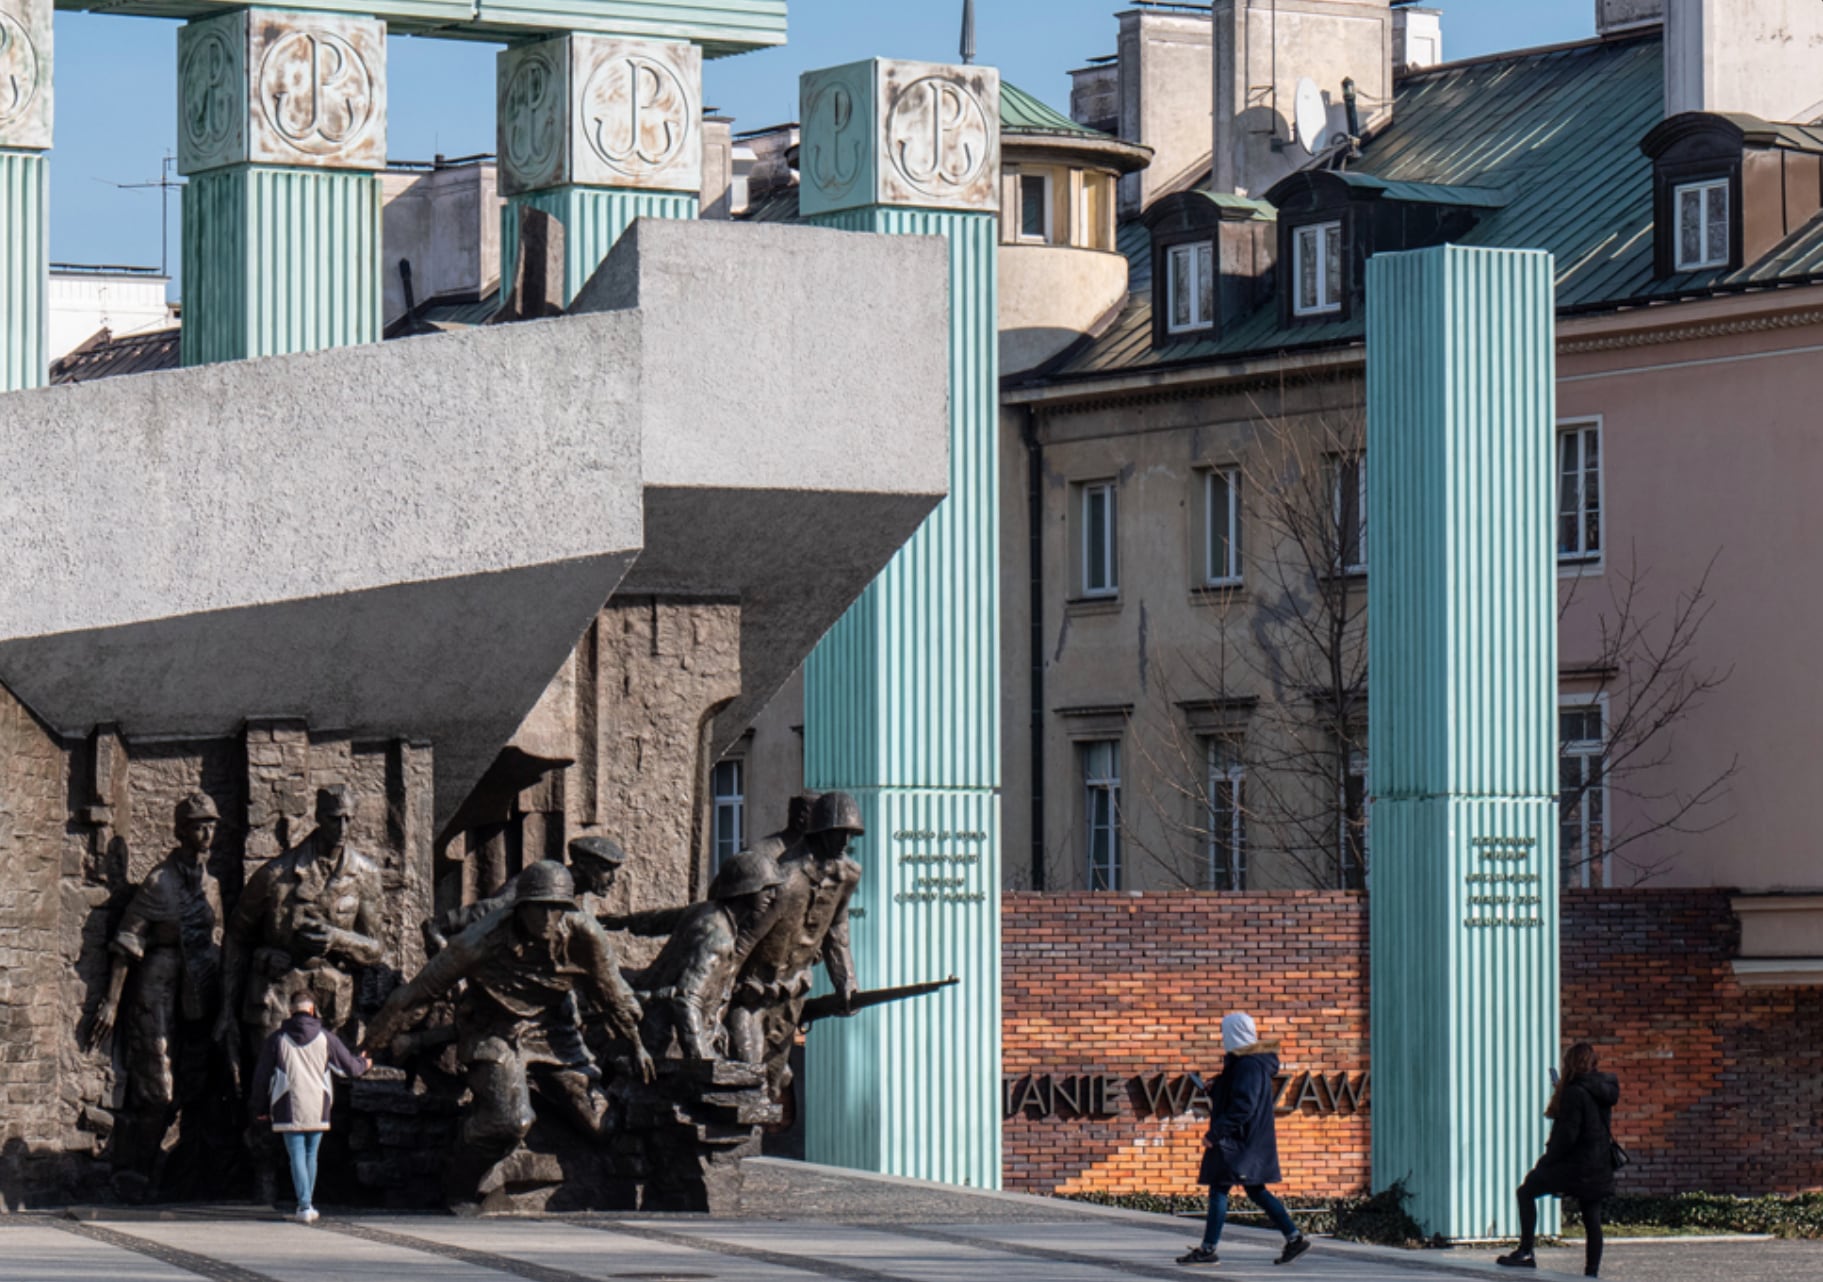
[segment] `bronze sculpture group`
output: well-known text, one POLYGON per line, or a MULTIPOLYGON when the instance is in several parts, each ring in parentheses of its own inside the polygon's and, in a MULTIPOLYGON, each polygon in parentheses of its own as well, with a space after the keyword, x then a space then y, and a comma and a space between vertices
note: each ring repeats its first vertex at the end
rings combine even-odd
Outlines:
MULTIPOLYGON (((282 1020, 293 992, 308 991, 329 1026, 382 1062, 403 1066, 416 1092, 439 1093, 461 1117, 441 1166, 443 1194, 452 1205, 472 1208, 505 1185, 541 1119, 563 1133, 545 1146, 605 1155, 585 1169, 663 1179, 666 1163, 707 1165, 756 1148, 759 1125, 785 1117, 793 1045, 807 1019, 857 1009, 857 984, 848 934, 849 904, 862 870, 846 852, 864 826, 857 802, 842 792, 794 799, 789 826, 722 864, 703 902, 623 917, 596 917, 588 904, 611 888, 627 856, 611 839, 585 836, 569 843, 567 859, 532 863, 492 896, 421 923, 429 961, 377 1000, 370 976, 384 969, 384 885, 379 866, 347 844, 353 797, 339 786, 318 792, 315 831, 253 874, 229 916, 207 862, 219 815, 208 796, 193 793, 176 807, 177 846, 138 886, 112 941, 115 964, 90 1030, 90 1044, 104 1044, 120 1024, 131 1121, 121 1132, 116 1164, 148 1173, 172 1122, 187 1108, 194 1064, 221 1053, 234 1066, 282 1020), (649 965, 625 967, 612 931, 666 940, 649 965), (833 993, 806 1012, 817 964, 825 965, 833 993), (423 1067, 434 1055, 444 1072, 423 1067)), ((859 1006, 915 994, 898 990, 859 996, 859 1006)))

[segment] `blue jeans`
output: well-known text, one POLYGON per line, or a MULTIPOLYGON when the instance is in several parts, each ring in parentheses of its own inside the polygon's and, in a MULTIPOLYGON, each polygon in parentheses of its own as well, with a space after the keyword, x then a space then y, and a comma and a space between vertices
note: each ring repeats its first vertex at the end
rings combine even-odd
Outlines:
MULTIPOLYGON (((1263 1185, 1244 1186, 1247 1196, 1267 1214, 1269 1220, 1289 1241, 1297 1237, 1299 1233, 1284 1204, 1263 1185)), ((1211 1187, 1206 1227, 1202 1246, 1213 1251, 1219 1244, 1227 1215, 1230 1189, 1211 1187)))
POLYGON ((312 1198, 316 1179, 318 1152, 324 1132, 283 1132, 283 1138, 290 1162, 292 1178, 297 1197, 297 1208, 300 1213, 314 1208, 312 1198))

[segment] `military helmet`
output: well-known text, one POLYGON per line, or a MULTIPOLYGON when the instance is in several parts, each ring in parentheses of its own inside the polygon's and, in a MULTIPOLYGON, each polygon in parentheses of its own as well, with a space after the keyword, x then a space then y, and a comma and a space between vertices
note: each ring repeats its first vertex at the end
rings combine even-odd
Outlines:
POLYGON ((212 798, 201 792, 193 792, 178 802, 175 808, 175 820, 178 825, 201 821, 219 821, 220 813, 212 798))
POLYGON ((573 861, 578 858, 584 858, 612 867, 618 867, 624 864, 627 857, 621 845, 613 839, 599 836, 585 836, 573 839, 568 844, 568 849, 573 861))
POLYGON ((782 884, 783 876, 775 859, 764 851, 750 850, 736 855, 723 864, 709 888, 708 895, 711 900, 724 901, 755 893, 782 884))
POLYGON ((575 908, 575 885, 569 869, 563 863, 553 860, 541 860, 525 868, 518 876, 515 886, 514 904, 545 903, 575 908))
POLYGON ((351 790, 346 785, 332 785, 318 790, 315 800, 315 815, 320 819, 327 815, 350 816, 354 814, 355 806, 351 790))
POLYGON ((848 793, 838 791, 822 794, 813 805, 807 832, 813 834, 834 830, 839 830, 861 835, 865 830, 860 808, 856 800, 848 793))

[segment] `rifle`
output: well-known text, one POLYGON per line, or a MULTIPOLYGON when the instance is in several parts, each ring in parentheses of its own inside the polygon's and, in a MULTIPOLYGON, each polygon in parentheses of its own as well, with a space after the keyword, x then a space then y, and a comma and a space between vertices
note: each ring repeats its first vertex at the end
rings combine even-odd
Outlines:
POLYGON ((818 1020, 852 1014, 870 1007, 930 994, 960 983, 958 977, 952 975, 944 980, 858 992, 845 1008, 840 994, 830 994, 807 1001, 801 1011, 798 1022, 800 1028, 807 1028, 818 1020))

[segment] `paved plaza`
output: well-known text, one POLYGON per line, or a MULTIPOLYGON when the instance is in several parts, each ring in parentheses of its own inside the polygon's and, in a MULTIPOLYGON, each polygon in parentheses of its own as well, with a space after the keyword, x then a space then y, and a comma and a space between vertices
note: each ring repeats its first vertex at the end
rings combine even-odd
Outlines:
MULTIPOLYGON (((615 1282, 624 1278, 660 1282, 1094 1282, 1135 1277, 1176 1279, 1204 1275, 1241 1279, 1301 1277, 1369 1282, 1410 1282, 1464 1276, 1512 1276, 1488 1263, 1493 1252, 1413 1253, 1322 1241, 1290 1270, 1273 1267, 1278 1237, 1258 1230, 1231 1229, 1218 1269, 1183 1269, 1172 1261, 1198 1235, 1195 1221, 1108 1211, 1035 1198, 981 1194, 783 1163, 756 1163, 741 1218, 610 1216, 477 1220, 432 1216, 335 1214, 308 1228, 247 1207, 0 1217, 0 1278, 10 1282, 471 1282, 615 1282)), ((1757 1282, 1823 1276, 1823 1243, 1735 1242, 1731 1243, 1618 1243, 1603 1274, 1623 1282, 1757 1282)), ((1580 1255, 1554 1251, 1538 1278, 1579 1275, 1580 1255)))

